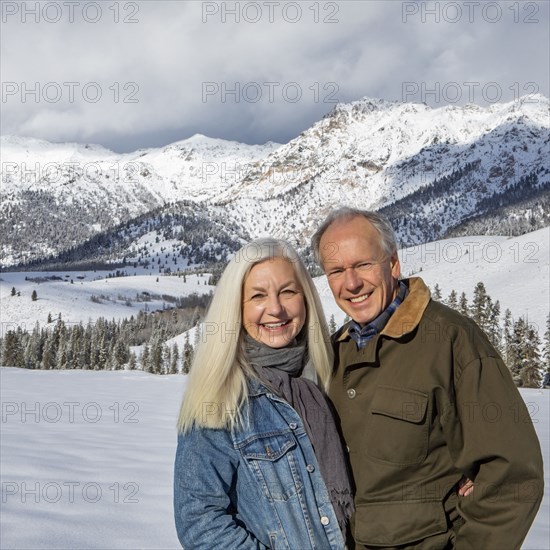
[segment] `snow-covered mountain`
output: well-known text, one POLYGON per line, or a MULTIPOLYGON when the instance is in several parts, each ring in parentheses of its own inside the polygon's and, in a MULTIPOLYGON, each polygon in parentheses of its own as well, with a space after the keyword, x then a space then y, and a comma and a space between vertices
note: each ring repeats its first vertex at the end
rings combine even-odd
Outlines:
MULTIPOLYGON (((139 216, 140 223, 157 224, 164 211, 224 220, 234 228, 233 237, 246 239, 268 234, 290 239, 303 249, 319 220, 335 205, 346 204, 383 211, 390 217, 404 245, 414 245, 459 231, 464 223, 482 215, 483 221, 516 217, 516 227, 526 220, 530 221, 519 233, 547 225, 550 201, 549 138, 549 100, 541 95, 531 95, 507 104, 495 104, 485 108, 474 105, 431 108, 423 104, 393 102, 368 98, 335 107, 330 113, 288 144, 247 145, 198 135, 159 149, 146 149, 121 155, 95 145, 53 144, 39 140, 9 136, 2 138, 2 265, 8 266, 78 248, 100 233, 109 241, 113 228, 119 237, 122 226, 139 216)), ((217 233, 203 234, 204 240, 217 240, 217 233)))

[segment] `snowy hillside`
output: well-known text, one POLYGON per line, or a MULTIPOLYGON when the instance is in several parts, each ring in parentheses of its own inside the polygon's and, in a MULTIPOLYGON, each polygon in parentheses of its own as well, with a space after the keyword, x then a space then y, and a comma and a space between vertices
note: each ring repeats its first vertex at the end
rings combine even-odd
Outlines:
MULTIPOLYGON (((500 300, 502 313, 509 308, 515 318, 523 316, 539 328, 541 336, 550 304, 550 227, 518 237, 463 237, 433 242, 401 250, 400 255, 403 276, 419 275, 433 288, 437 282, 445 299, 453 288, 458 293, 465 292, 469 299, 477 282, 483 281, 492 300, 500 300)), ((160 275, 145 269, 127 267, 128 277, 107 278, 107 272, 86 272, 28 273, 5 272, 0 277, 0 306, 3 316, 5 332, 18 326, 31 330, 37 320, 42 326, 51 312, 54 321, 59 313, 66 323, 86 322, 100 317, 120 319, 134 315, 141 309, 151 311, 169 306, 162 300, 162 295, 181 297, 196 292, 200 294, 214 291, 214 286, 204 285, 209 276, 188 275, 185 283, 181 277, 160 275), (152 297, 150 302, 136 302, 136 296, 146 292, 152 297), (37 293, 37 301, 30 300, 34 289, 37 293), (100 303, 92 301, 92 295, 100 298, 100 303), (10 294, 13 287, 21 296, 10 294), (57 279, 35 282, 53 276, 57 279)), ((341 324, 345 316, 334 303, 325 276, 314 279, 321 296, 327 319, 333 314, 337 324, 341 324)))
MULTIPOLYGON (((548 225, 550 194, 548 98, 534 94, 506 104, 495 104, 485 108, 473 105, 431 108, 423 104, 393 102, 368 98, 335 107, 329 114, 287 144, 246 145, 197 135, 164 147, 119 155, 98 146, 73 144, 53 144, 38 140, 9 136, 2 138, 2 200, 0 229, 3 235, 2 265, 9 266, 80 247, 79 260, 86 260, 94 246, 82 246, 98 234, 105 240, 120 239, 120 226, 114 236, 109 231, 149 212, 147 223, 157 223, 165 210, 190 209, 206 218, 217 217, 237 227, 237 237, 248 239, 267 234, 290 239, 304 250, 316 225, 333 206, 344 204, 383 210, 390 218, 401 240, 412 245, 444 237, 468 219, 481 215, 489 219, 501 208, 515 208, 519 233, 548 225), (520 223, 522 217, 530 221, 526 228, 520 223)), ((107 250, 103 259, 113 261, 107 250)))
MULTIPOLYGON (((173 464, 176 446, 176 420, 186 378, 180 375, 162 376, 136 372, 38 371, 2 367, 0 371, 2 411, 2 513, 0 519, 0 547, 8 549, 117 549, 140 548, 169 550, 180 548, 174 525, 172 502, 173 464)), ((543 451, 545 463, 545 490, 543 503, 524 545, 523 550, 548 550, 550 537, 548 518, 550 511, 550 391, 521 389, 521 393, 529 408, 543 451)))

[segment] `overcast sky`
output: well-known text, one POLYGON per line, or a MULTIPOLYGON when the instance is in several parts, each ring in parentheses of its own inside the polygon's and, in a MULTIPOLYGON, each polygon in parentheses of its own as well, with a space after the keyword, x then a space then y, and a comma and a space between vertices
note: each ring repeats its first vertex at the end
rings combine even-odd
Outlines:
POLYGON ((99 143, 119 152, 167 144, 198 133, 248 143, 287 142, 331 110, 336 102, 350 102, 366 96, 428 103, 434 107, 452 103, 461 105, 470 101, 483 105, 535 92, 549 96, 549 1, 506 1, 424 2, 416 1, 282 2, 121 1, 81 2, 72 1, 20 2, 2 1, 1 64, 2 95, 1 132, 50 140, 99 143))

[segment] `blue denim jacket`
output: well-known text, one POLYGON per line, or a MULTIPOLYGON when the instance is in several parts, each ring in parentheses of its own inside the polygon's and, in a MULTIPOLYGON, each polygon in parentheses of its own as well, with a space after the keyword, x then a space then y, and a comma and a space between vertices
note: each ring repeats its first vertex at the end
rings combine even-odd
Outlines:
POLYGON ((344 541, 310 441, 299 415, 287 402, 272 394, 257 381, 249 381, 249 402, 243 409, 244 426, 234 430, 197 428, 184 435, 179 434, 175 465, 174 492, 175 521, 178 536, 183 548, 190 550, 233 549, 273 549, 304 550, 308 549, 339 550, 344 549, 344 541))

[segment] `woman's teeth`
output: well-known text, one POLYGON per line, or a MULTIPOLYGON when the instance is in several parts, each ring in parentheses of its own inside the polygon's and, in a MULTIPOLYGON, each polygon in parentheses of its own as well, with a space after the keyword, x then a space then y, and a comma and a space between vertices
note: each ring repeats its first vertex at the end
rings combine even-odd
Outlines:
POLYGON ((263 324, 263 326, 269 329, 277 328, 282 326, 286 324, 287 322, 288 321, 283 321, 283 322, 268 324, 263 324))

